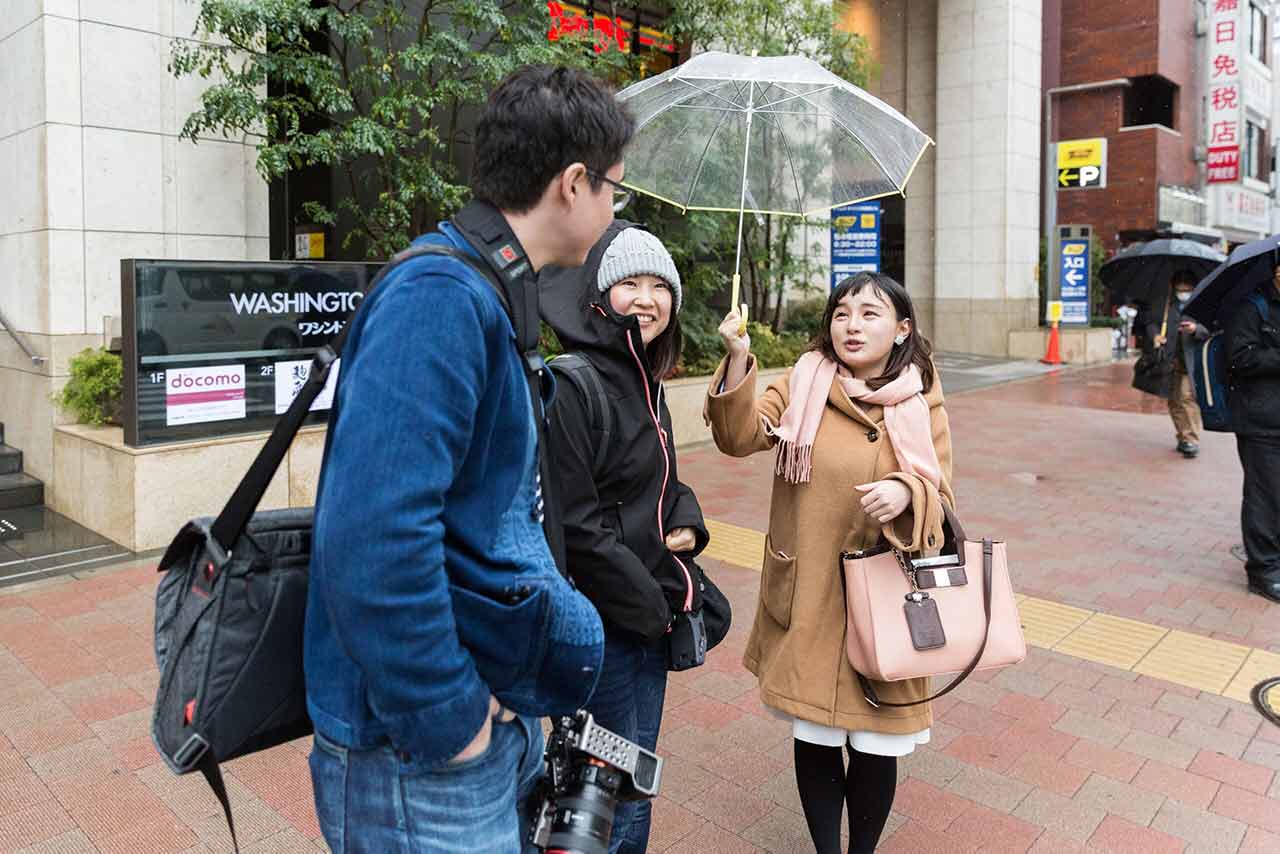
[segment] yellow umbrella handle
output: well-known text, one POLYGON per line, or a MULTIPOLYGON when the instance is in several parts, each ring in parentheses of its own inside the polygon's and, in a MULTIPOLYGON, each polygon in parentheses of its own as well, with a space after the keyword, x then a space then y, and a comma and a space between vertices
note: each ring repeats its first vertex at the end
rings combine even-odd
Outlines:
MULTIPOLYGON (((731 306, 739 306, 741 278, 740 274, 735 272, 732 279, 731 302, 731 306)), ((748 316, 748 307, 745 303, 740 305, 740 309, 741 323, 738 332, 739 336, 746 332, 748 316)))

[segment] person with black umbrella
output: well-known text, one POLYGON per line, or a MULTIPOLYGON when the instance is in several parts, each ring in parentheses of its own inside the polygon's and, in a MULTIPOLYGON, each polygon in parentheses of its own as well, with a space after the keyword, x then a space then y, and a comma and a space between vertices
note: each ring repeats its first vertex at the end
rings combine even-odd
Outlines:
POLYGON ((1198 282, 1227 257, 1205 244, 1180 238, 1165 238, 1126 246, 1099 269, 1099 276, 1115 301, 1133 305, 1138 309, 1134 330, 1143 354, 1134 367, 1134 388, 1166 399, 1176 434, 1176 450, 1189 459, 1198 456, 1202 422, 1189 377, 1195 339, 1204 340, 1210 334, 1206 328, 1183 318, 1181 310, 1198 282))
POLYGON ((1244 479, 1241 519, 1249 590, 1275 602, 1280 602, 1280 328, 1280 266, 1273 266, 1272 278, 1240 301, 1225 322, 1229 350, 1230 408, 1244 479))

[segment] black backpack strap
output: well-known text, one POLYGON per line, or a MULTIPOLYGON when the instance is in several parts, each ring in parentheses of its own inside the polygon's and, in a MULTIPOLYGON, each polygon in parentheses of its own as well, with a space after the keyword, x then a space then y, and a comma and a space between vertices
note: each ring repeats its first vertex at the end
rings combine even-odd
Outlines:
POLYGON ((613 413, 602 381, 597 370, 585 355, 576 352, 563 354, 550 360, 547 365, 559 376, 563 377, 573 385, 586 401, 589 425, 602 436, 594 450, 594 470, 597 474, 604 471, 612 438, 613 426, 613 413))
MULTIPOLYGON (((338 335, 315 354, 308 378, 289 408, 277 423, 263 448, 210 528, 212 536, 227 556, 257 507, 309 412, 312 404, 324 387, 332 365, 340 357, 351 326, 350 317, 338 335)), ((395 255, 379 272, 365 293, 371 293, 396 268, 407 261, 427 255, 446 255, 464 262, 480 273, 495 290, 508 313, 511 305, 492 272, 479 259, 451 246, 427 243, 413 246, 395 255)))
POLYGON ((223 809, 225 818, 230 832, 234 851, 238 854, 239 848, 229 799, 224 780, 220 772, 219 764, 207 750, 196 766, 216 796, 223 809))

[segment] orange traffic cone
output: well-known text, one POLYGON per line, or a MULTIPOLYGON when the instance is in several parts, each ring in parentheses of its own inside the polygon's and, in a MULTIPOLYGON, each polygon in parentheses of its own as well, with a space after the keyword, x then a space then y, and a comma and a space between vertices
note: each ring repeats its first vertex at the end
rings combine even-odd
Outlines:
POLYGON ((1059 323, 1053 322, 1051 326, 1046 355, 1041 359, 1042 363, 1050 365, 1059 365, 1063 363, 1060 354, 1059 323))

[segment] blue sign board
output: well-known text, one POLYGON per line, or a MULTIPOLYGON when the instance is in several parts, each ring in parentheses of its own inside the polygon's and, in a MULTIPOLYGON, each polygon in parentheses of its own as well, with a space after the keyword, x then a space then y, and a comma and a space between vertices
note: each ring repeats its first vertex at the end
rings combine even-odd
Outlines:
POLYGON ((876 272, 880 270, 882 210, 879 201, 859 203, 833 209, 831 213, 831 288, 835 287, 839 282, 855 273, 865 271, 876 272))
POLYGON ((1089 287, 1090 271, 1090 240, 1086 238, 1062 238, 1060 245, 1060 265, 1059 270, 1060 296, 1063 306, 1062 324, 1088 325, 1090 321, 1089 287))

